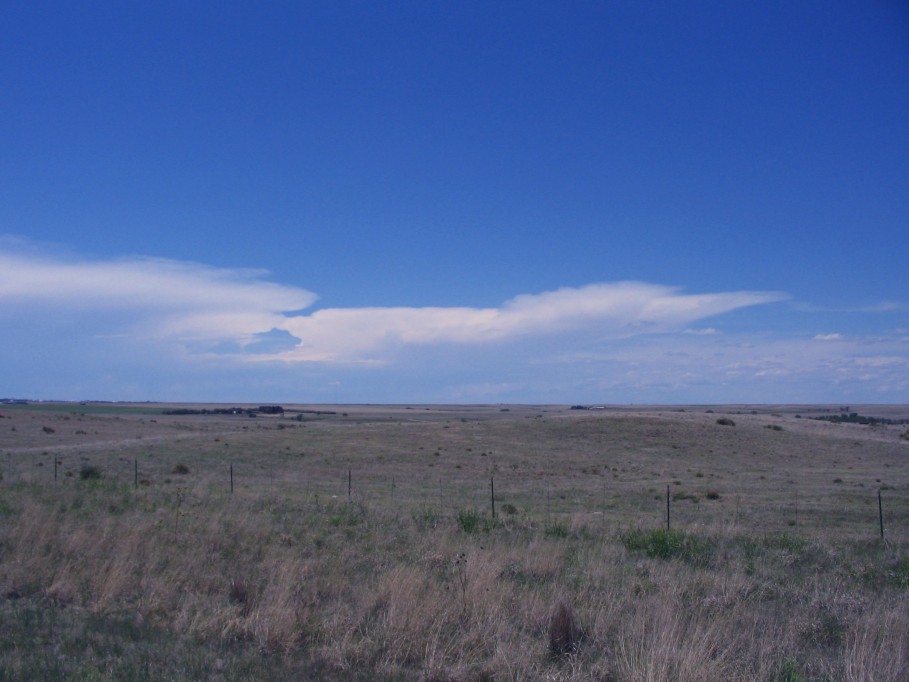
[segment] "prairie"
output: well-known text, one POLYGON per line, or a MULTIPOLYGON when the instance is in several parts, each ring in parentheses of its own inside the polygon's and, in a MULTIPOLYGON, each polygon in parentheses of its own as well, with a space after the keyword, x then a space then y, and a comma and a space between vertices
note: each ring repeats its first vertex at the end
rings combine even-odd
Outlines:
MULTIPOLYGON (((166 408, 225 408, 199 405, 44 403, 0 406, 0 679, 182 680, 299 679, 470 680, 902 680, 909 678, 909 441, 908 425, 841 423, 813 419, 840 414, 840 406, 664 406, 576 410, 563 406, 290 406, 280 415, 164 414, 166 408)), ((909 418, 906 406, 854 406, 843 410, 894 421, 909 418)))

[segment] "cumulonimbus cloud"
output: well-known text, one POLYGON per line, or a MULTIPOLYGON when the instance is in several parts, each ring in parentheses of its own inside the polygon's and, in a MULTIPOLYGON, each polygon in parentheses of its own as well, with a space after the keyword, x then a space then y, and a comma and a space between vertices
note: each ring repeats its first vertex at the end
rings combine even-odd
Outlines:
POLYGON ((684 295, 678 288, 641 282, 601 283, 517 296, 498 307, 403 307, 325 308, 305 315, 299 312, 315 303, 316 295, 302 288, 269 282, 264 271, 221 269, 199 264, 144 258, 76 262, 0 253, 0 307, 26 307, 37 310, 60 307, 113 314, 136 339, 178 343, 200 352, 220 345, 238 349, 252 345, 265 334, 279 332, 291 339, 291 347, 245 356, 250 359, 292 362, 373 362, 386 360, 394 350, 413 345, 497 343, 528 336, 565 334, 581 330, 602 338, 682 330, 694 322, 740 308, 784 300, 785 293, 748 291, 684 295))
POLYGON ((86 314, 100 312, 116 318, 137 337, 160 340, 215 342, 230 339, 244 344, 258 333, 280 325, 285 318, 284 311, 295 311, 311 306, 318 297, 305 289, 264 281, 264 271, 222 269, 195 263, 149 258, 126 258, 107 261, 84 261, 58 260, 0 252, 0 308, 34 311, 38 315, 57 310, 86 314))
POLYGON ((686 295, 671 287, 639 282, 593 284, 576 288, 564 288, 539 294, 518 296, 495 308, 441 307, 410 308, 400 307, 320 310, 312 314, 288 319, 285 327, 302 342, 280 356, 286 360, 336 360, 366 356, 374 349, 405 344, 459 343, 464 344, 491 343, 531 335, 556 334, 586 329, 600 337, 614 337, 676 330, 698 320, 748 306, 782 300, 786 295, 769 292, 741 292, 686 295))

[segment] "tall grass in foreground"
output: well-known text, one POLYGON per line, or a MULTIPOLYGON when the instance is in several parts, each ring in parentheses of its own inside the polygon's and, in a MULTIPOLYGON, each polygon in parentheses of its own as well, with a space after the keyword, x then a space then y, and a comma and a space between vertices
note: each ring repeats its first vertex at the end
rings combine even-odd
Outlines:
POLYGON ((559 533, 537 516, 516 513, 496 522, 472 508, 449 514, 428 510, 402 511, 304 494, 273 498, 216 491, 140 489, 92 479, 54 488, 23 484, 4 487, 0 544, 0 679, 49 678, 120 679, 276 679, 299 678, 468 680, 584 679, 623 680, 904 680, 909 676, 909 549, 905 545, 793 533, 758 534, 723 525, 680 530, 615 527, 580 516, 562 520, 559 533))

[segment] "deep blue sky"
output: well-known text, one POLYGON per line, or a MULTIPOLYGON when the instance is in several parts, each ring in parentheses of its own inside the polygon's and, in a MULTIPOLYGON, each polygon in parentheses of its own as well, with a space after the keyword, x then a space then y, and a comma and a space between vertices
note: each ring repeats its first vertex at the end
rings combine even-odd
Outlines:
POLYGON ((645 402, 831 400, 909 402, 909 9, 897 0, 821 2, 642 2, 4 3, 0 13, 0 255, 7 254, 6 279, 31 283, 28 295, 0 279, 0 323, 12 332, 0 344, 0 394, 80 398, 397 401, 478 400, 645 402), (627 281, 674 288, 672 295, 726 295, 717 309, 679 317, 646 311, 616 313, 613 303, 631 294, 587 286, 627 281), (539 299, 526 318, 483 320, 456 311, 507 310, 510 299, 568 288, 593 306, 547 318, 539 299), (166 325, 182 305, 175 269, 211 294, 192 308, 206 323, 166 325), (225 279, 260 293, 228 323, 222 320, 225 279), (281 306, 257 287, 269 282, 303 311, 293 323, 280 323, 281 306), (122 279, 145 270, 152 290, 174 292, 154 305, 122 279), (77 312, 67 294, 75 280, 83 283, 77 312))

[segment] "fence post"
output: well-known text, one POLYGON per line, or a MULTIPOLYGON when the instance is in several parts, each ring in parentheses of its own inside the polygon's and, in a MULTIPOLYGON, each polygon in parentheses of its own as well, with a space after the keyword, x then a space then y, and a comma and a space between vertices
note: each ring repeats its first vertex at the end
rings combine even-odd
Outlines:
POLYGON ((233 493, 234 491, 233 468, 232 463, 230 463, 230 492, 233 493))
POLYGON ((879 487, 878 493, 879 513, 880 535, 881 539, 885 538, 884 537, 884 529, 882 509, 882 503, 881 490, 879 487))
POLYGON ((671 530, 670 517, 670 487, 667 483, 666 492, 666 524, 667 530, 671 530))
POLYGON ((794 526, 798 528, 798 491, 797 487, 795 492, 794 511, 795 515, 794 522, 794 526))

